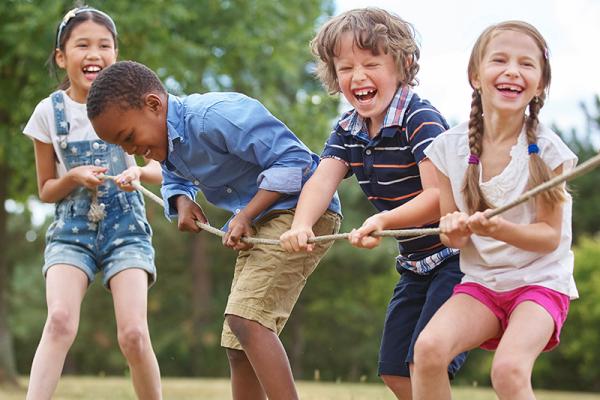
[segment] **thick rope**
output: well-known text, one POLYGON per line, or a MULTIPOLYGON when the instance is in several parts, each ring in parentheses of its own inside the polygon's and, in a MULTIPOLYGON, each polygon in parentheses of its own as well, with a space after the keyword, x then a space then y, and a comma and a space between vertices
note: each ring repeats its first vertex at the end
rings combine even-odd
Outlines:
MULTIPOLYGON (((487 218, 491 218, 527 201, 537 195, 553 187, 582 175, 592 170, 600 165, 600 154, 597 154, 572 170, 561 174, 538 186, 524 193, 518 198, 500 207, 494 209, 486 213, 487 218)), ((373 232, 371 235, 375 237, 411 237, 433 235, 440 235, 440 228, 427 228, 425 229, 416 229, 388 230, 373 232)), ((144 187, 137 181, 132 181, 131 185, 152 200, 164 208, 164 202, 160 197, 144 187)), ((241 240, 246 243, 270 245, 280 245, 280 240, 251 237, 242 237, 241 240)), ((318 236, 309 240, 309 243, 313 243, 344 239, 348 239, 349 233, 318 236)), ((218 229, 211 226, 211 225, 196 221, 196 225, 203 230, 223 238, 226 233, 218 229)), ((103 175, 102 177, 108 179, 115 179, 111 176, 103 175)))

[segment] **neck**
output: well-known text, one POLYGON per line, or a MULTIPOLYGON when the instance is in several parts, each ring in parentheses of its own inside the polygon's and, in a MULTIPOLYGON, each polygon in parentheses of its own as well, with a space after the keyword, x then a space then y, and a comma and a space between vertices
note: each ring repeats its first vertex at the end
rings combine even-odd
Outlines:
POLYGON ((499 142, 516 139, 521 131, 525 120, 524 110, 517 113, 501 113, 493 111, 489 112, 485 109, 484 114, 484 134, 490 142, 499 142))

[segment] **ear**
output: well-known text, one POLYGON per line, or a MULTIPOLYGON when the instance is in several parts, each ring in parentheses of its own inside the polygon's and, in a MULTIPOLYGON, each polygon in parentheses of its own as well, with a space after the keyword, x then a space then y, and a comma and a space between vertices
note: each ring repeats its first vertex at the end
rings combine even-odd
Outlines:
POLYGON ((66 61, 65 56, 63 51, 57 48, 56 50, 55 48, 55 54, 54 59, 56 63, 60 68, 65 69, 66 67, 66 61))
POLYGON ((144 96, 144 103, 147 108, 154 113, 160 112, 163 108, 164 104, 163 103, 163 99, 158 94, 154 93, 149 93, 144 96))

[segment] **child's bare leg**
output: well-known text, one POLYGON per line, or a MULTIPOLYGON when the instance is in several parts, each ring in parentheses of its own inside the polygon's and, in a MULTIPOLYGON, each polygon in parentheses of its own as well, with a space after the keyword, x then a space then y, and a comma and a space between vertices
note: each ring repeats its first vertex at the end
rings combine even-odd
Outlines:
POLYGON ((51 399, 61 375, 66 355, 76 336, 79 320, 81 303, 86 291, 88 283, 87 275, 81 270, 69 265, 54 265, 48 271, 46 277, 46 297, 48 313, 42 336, 34 357, 32 365, 27 396, 27 400, 42 400, 51 399))
POLYGON ((232 396, 233 399, 243 399, 262 400, 266 399, 266 394, 261 385, 250 362, 247 357, 245 352, 241 350, 227 348, 226 350, 229 362, 231 374, 232 396))
POLYGON ((531 383, 531 376, 534 362, 545 347, 554 331, 555 327, 553 319, 543 307, 531 301, 527 301, 518 305, 512 313, 506 330, 503 335, 494 357, 491 374, 492 384, 500 400, 508 399, 515 400, 531 400, 535 398, 531 383))
MULTIPOLYGON (((262 386, 269 400, 276 400, 280 399, 291 400, 298 399, 289 362, 284 348, 277 335, 267 328, 256 322, 232 315, 226 315, 227 323, 240 342, 258 380, 262 386)), ((232 386, 239 382, 247 382, 247 379, 241 380, 233 376, 237 372, 232 368, 232 386)), ((243 389, 234 387, 233 392, 241 394, 243 389)), ((246 393, 243 399, 251 399, 246 393)), ((264 396, 255 398, 264 400, 264 396)), ((234 395, 234 399, 242 399, 234 395)))
POLYGON ((411 400, 412 396, 411 383, 410 378, 402 376, 392 375, 380 375, 385 384, 394 394, 398 400, 411 400))
POLYGON ((162 398, 159 366, 151 344, 147 321, 147 301, 148 275, 143 269, 127 269, 115 275, 110 281, 110 286, 113 297, 117 325, 119 345, 128 362, 135 391, 139 399, 150 400, 162 398))
POLYGON ((451 399, 451 394, 448 373, 448 366, 452 359, 458 354, 476 347, 487 340, 496 337, 500 331, 500 323, 494 314, 480 302, 467 294, 459 294, 450 298, 434 315, 415 343, 413 374, 411 378, 414 400, 440 400, 451 399))

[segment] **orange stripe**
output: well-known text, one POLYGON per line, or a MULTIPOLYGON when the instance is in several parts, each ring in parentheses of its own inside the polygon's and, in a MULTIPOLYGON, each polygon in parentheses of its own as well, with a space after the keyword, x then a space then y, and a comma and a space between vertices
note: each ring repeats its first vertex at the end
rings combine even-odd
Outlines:
POLYGON ((395 164, 373 164, 373 167, 376 168, 400 168, 402 169, 409 168, 416 165, 416 162, 414 162, 407 164, 403 165, 395 164))
POLYGON ((362 166, 365 164, 361 163, 350 163, 350 166, 362 166))
POLYGON ((423 126, 428 125, 436 125, 442 128, 442 130, 446 130, 442 125, 436 122, 425 122, 415 129, 415 130, 410 137, 409 140, 412 140, 413 138, 416 134, 423 126))
POLYGON ((396 201, 400 200, 413 196, 415 196, 421 193, 423 191, 421 190, 418 191, 413 193, 398 197, 394 198, 390 198, 373 196, 369 196, 368 199, 371 200, 377 200, 396 201))
POLYGON ((420 249, 417 251, 427 251, 433 249, 437 247, 442 247, 444 246, 443 243, 440 242, 440 243, 434 245, 426 248, 420 249))

